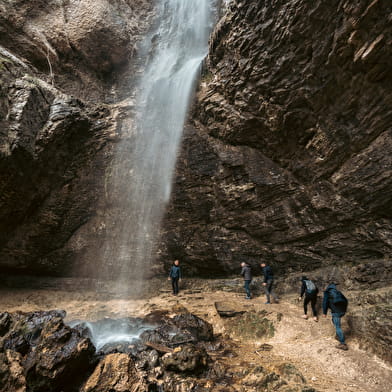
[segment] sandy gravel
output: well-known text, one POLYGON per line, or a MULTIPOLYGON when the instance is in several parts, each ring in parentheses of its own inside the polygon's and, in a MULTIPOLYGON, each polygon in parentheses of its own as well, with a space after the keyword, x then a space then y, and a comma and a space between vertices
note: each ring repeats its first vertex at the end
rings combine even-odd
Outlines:
MULTIPOLYGON (((17 290, 3 289, 0 294, 0 310, 9 312, 57 309, 67 310, 67 320, 79 319, 94 320, 106 317, 119 317, 127 315, 138 316, 157 309, 170 309, 175 305, 181 305, 212 323, 215 333, 226 333, 225 323, 230 322, 219 317, 213 304, 217 301, 227 301, 235 304, 244 310, 267 310, 267 317, 275 323, 275 333, 272 338, 258 339, 251 341, 243 341, 237 337, 238 347, 238 357, 232 360, 239 362, 246 360, 271 368, 277 363, 291 362, 301 371, 309 384, 321 392, 392 392, 392 366, 359 349, 354 339, 348 339, 349 351, 342 351, 335 348, 334 331, 330 318, 317 321, 301 319, 301 308, 292 296, 282 298, 279 304, 265 305, 263 296, 246 301, 242 294, 221 291, 209 292, 205 290, 185 290, 176 297, 167 290, 160 290, 159 294, 149 299, 141 300, 114 299, 91 291, 84 292, 57 290, 33 290, 21 289, 17 290), (256 348, 263 343, 270 343, 273 347, 272 351, 260 353, 256 348)), ((343 322, 343 328, 347 327, 343 322)))

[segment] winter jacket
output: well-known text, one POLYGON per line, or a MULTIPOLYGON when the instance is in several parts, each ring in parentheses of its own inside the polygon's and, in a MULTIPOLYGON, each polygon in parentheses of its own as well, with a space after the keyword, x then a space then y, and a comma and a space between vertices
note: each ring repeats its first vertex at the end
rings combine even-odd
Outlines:
POLYGON ((272 270, 270 266, 266 265, 266 266, 262 268, 263 273, 264 277, 264 283, 267 283, 269 281, 273 281, 273 274, 272 270))
POLYGON ((330 308, 331 312, 331 313, 335 313, 343 315, 345 313, 343 312, 342 312, 331 302, 329 297, 330 297, 329 291, 332 290, 337 290, 336 285, 334 284, 329 284, 325 291, 324 292, 322 308, 323 306, 323 313, 325 316, 330 308))
POLYGON ((181 268, 179 266, 173 265, 170 270, 169 277, 173 278, 177 278, 181 279, 181 268))
POLYGON ((251 268, 247 263, 243 268, 242 266, 241 274, 244 278, 244 280, 252 280, 252 273, 251 268))

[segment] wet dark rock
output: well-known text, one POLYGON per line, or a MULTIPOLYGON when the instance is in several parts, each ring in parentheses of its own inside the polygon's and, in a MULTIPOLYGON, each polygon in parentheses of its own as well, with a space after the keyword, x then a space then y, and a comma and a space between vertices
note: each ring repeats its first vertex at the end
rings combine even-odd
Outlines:
POLYGON ((0 314, 0 337, 4 336, 9 330, 10 327, 12 323, 12 318, 10 314, 6 312, 0 314))
MULTIPOLYGON (((24 382, 29 391, 33 392, 48 391, 75 391, 95 362, 95 349, 90 340, 82 337, 78 331, 72 329, 64 324, 63 319, 65 312, 61 311, 51 311, 49 312, 15 313, 10 315, 11 321, 8 330, 0 340, 0 352, 3 364, 12 361, 18 363, 11 369, 23 369, 24 382)), ((3 376, 6 380, 16 379, 16 375, 10 373, 3 376)), ((21 378, 17 377, 20 382, 21 378)))
POLYGON ((158 366, 159 364, 159 353, 155 350, 150 350, 148 351, 144 351, 140 353, 137 357, 136 366, 139 369, 145 370, 148 369, 152 369, 158 366))
POLYGON ((100 348, 97 354, 101 357, 109 354, 116 353, 125 353, 130 355, 135 358, 136 358, 148 348, 140 341, 140 340, 136 339, 131 342, 127 341, 110 343, 105 344, 104 346, 100 348))
POLYGON ((191 313, 187 312, 174 316, 172 320, 173 322, 179 329, 187 331, 193 336, 194 336, 197 341, 203 340, 207 341, 213 339, 213 329, 212 325, 199 317, 191 313))
POLYGON ((209 357, 205 349, 196 347, 197 346, 188 344, 183 346, 178 347, 173 353, 168 353, 164 355, 161 359, 162 366, 167 370, 176 372, 180 372, 191 373, 196 374, 204 370, 208 365, 209 357))
POLYGON ((1 74, 0 83, 7 88, 5 94, 0 94, 0 99, 5 105, 0 121, 0 188, 2 196, 2 204, 0 210, 0 268, 5 271, 59 275, 69 274, 78 254, 85 253, 82 249, 89 241, 81 240, 81 229, 93 214, 94 204, 98 202, 99 189, 103 189, 102 174, 107 153, 102 150, 110 127, 110 112, 93 106, 86 107, 81 101, 66 95, 33 74, 34 70, 29 74, 25 75, 26 70, 18 63, 10 60, 8 67, 1 74), (74 243, 73 236, 79 236, 79 240, 74 243))
POLYGON ((157 328, 145 331, 140 335, 140 339, 144 342, 154 343, 170 347, 178 346, 187 343, 212 340, 213 338, 213 330, 212 325, 195 315, 186 311, 179 314, 170 319, 165 320, 163 324, 157 328))

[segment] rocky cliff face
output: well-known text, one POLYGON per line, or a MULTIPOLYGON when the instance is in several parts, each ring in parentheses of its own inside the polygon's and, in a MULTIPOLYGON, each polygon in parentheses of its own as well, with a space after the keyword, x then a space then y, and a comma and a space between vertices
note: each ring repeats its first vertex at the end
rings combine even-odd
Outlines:
POLYGON ((382 0, 336 1, 239 1, 232 1, 229 10, 219 23, 211 39, 210 52, 190 124, 186 131, 177 170, 176 184, 165 224, 163 254, 167 258, 182 257, 190 272, 213 275, 237 271, 241 261, 253 263, 265 260, 285 270, 307 270, 338 263, 390 259, 392 250, 391 197, 392 184, 391 167, 392 134, 391 125, 392 82, 391 59, 391 3, 382 0))
MULTIPOLYGON (((310 270, 326 265, 390 259, 391 253, 391 100, 391 5, 383 0, 333 1, 329 2, 233 0, 215 29, 192 116, 186 130, 178 163, 175 187, 164 225, 159 263, 179 257, 185 263, 188 274, 215 276, 237 272, 240 261, 256 263, 263 259, 285 270, 310 270)), ((70 273, 72 264, 78 264, 86 275, 94 268, 100 241, 112 231, 105 228, 105 221, 115 225, 114 214, 116 207, 107 200, 107 187, 113 167, 113 150, 120 133, 124 105, 101 105, 119 100, 118 79, 125 83, 134 77, 132 65, 136 59, 138 42, 150 22, 151 2, 147 0, 107 2, 74 1, 50 2, 15 0, 0 4, 0 169, 1 204, 0 213, 0 263, 3 268, 31 272, 70 273)))
POLYGON ((38 70, 47 74, 50 80, 68 92, 86 99, 102 99, 107 96, 116 80, 123 81, 125 68, 137 53, 137 46, 141 33, 147 26, 147 16, 151 10, 151 0, 121 0, 114 2, 106 0, 66 0, 62 1, 52 0, 47 1, 39 0, 28 1, 24 0, 12 0, 0 3, 0 44, 16 55, 26 59, 38 70))
POLYGON ((25 1, 20 0, 0 3, 0 241, 0 265, 3 270, 45 274, 66 274, 75 273, 74 265, 91 265, 96 258, 95 247, 101 240, 102 210, 106 208, 107 171, 113 157, 114 141, 118 139, 123 105, 118 103, 110 105, 103 103, 112 101, 119 96, 110 94, 112 87, 116 94, 116 76, 131 77, 133 64, 137 57, 137 44, 148 25, 151 8, 149 1, 121 1, 110 3, 106 1, 25 1), (130 70, 127 74, 121 72, 124 65, 130 70))

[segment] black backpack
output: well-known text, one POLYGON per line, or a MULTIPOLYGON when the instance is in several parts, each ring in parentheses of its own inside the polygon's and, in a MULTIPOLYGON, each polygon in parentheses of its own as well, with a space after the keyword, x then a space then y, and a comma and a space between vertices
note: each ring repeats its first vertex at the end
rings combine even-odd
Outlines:
POLYGON ((329 300, 333 308, 332 311, 337 311, 344 314, 347 310, 348 305, 348 301, 346 297, 344 296, 342 292, 336 289, 330 289, 329 292, 329 300))

